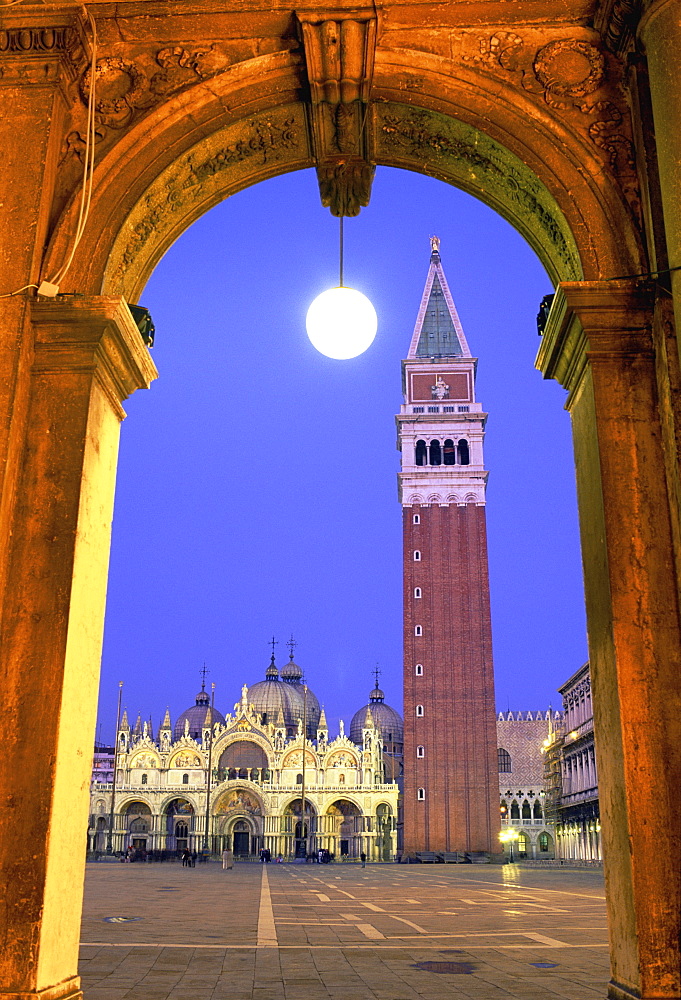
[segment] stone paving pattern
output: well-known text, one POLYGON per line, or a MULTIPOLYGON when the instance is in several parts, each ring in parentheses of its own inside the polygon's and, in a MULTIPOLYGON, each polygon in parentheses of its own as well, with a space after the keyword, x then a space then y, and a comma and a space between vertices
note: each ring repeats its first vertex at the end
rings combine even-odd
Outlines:
POLYGON ((581 1000, 605 996, 609 972, 603 881, 601 871, 529 870, 513 866, 468 866, 314 865, 240 863, 226 872, 216 863, 185 870, 178 864, 99 864, 88 864, 81 942, 81 972, 86 1000, 349 1000, 441 1000, 452 997, 491 1000, 536 1000, 557 997, 581 1000), (451 962, 465 971, 441 973, 417 968, 421 962, 451 962), (121 924, 104 921, 111 915, 141 918, 121 924), (531 963, 555 963, 555 968, 538 969, 531 963))

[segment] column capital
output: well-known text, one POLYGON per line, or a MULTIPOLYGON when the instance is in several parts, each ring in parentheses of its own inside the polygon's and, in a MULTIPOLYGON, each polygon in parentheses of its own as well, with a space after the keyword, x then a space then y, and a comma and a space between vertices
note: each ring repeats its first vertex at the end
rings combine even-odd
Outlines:
POLYGON ((119 296, 59 296, 54 299, 36 299, 32 301, 31 315, 35 332, 33 371, 40 374, 74 372, 94 374, 120 420, 126 416, 121 403, 137 389, 147 388, 159 374, 145 345, 125 300, 119 296))
POLYGON ((566 282, 558 284, 535 364, 545 377, 557 380, 570 393, 566 406, 569 410, 580 386, 588 363, 653 357, 651 327, 654 303, 654 288, 652 284, 630 279, 608 281, 566 282))

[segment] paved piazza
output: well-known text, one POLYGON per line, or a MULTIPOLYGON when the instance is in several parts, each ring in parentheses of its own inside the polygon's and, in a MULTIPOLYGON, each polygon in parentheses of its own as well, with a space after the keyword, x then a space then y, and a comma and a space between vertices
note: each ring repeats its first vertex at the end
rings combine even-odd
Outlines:
POLYGON ((81 972, 86 1000, 317 1000, 405 1000, 452 997, 537 1000, 555 996, 578 1000, 605 996, 609 974, 603 880, 600 871, 519 869, 515 866, 372 865, 363 870, 357 865, 238 864, 227 872, 215 863, 184 870, 179 864, 98 864, 88 864, 82 933, 81 972), (111 917, 136 918, 112 923, 111 917))

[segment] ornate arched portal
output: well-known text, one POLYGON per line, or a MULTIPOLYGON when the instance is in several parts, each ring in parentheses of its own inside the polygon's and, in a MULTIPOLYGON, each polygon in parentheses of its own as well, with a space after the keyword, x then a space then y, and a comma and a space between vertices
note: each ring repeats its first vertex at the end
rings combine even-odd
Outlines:
MULTIPOLYGON (((83 859, 65 839, 79 808, 85 825, 106 574, 121 401, 156 375, 124 300, 135 301, 164 250, 197 216, 234 191, 285 171, 316 165, 324 204, 348 215, 369 199, 373 163, 418 170, 464 188, 497 209, 524 234, 560 287, 543 336, 538 365, 568 388, 574 431, 612 934, 613 996, 679 996, 680 785, 678 572, 681 562, 677 449, 678 360, 672 313, 664 286, 624 277, 664 268, 681 252, 680 178, 681 31, 671 3, 617 4, 533 4, 527 10, 492 0, 472 18, 470 5, 386 3, 378 9, 313 7, 303 15, 265 4, 186 14, 185 5, 169 0, 151 16, 135 6, 95 9, 99 32, 96 168, 88 224, 57 299, 36 299, 31 291, 0 301, 0 470, 0 571, 3 623, 3 716, 12 730, 1 780, 7 807, 0 821, 26 833, 21 843, 0 830, 10 941, 0 957, 1 988, 9 996, 75 997, 83 859), (660 171, 650 130, 651 107, 656 117, 660 171)), ((82 166, 89 45, 80 6, 47 2, 3 8, 0 42, 1 140, 9 152, 1 175, 3 292, 51 278, 69 253, 75 228, 82 166)))

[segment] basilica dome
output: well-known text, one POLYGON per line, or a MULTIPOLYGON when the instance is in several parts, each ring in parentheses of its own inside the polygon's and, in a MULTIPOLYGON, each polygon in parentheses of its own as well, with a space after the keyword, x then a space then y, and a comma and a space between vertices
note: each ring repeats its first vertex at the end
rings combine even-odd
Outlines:
MULTIPOLYGON (((265 680, 252 685, 248 690, 248 701, 260 715, 262 724, 270 723, 277 725, 280 720, 280 712, 288 736, 297 735, 299 721, 302 722, 304 713, 304 688, 301 682, 303 674, 301 668, 291 660, 281 671, 281 680, 273 658, 266 672, 265 680)), ((308 687, 306 701, 307 735, 311 740, 315 738, 320 715, 319 701, 308 687)))
MULTIPOLYGON (((207 712, 210 708, 210 697, 203 687, 197 695, 195 705, 182 712, 176 721, 173 730, 173 737, 174 741, 181 739, 185 732, 185 721, 189 720, 189 736, 200 742, 202 738, 202 732, 207 712)), ((213 723, 225 724, 225 719, 217 710, 213 709, 213 723)))
POLYGON ((354 715, 350 724, 349 737, 352 742, 362 746, 363 738, 362 730, 366 725, 367 718, 370 711, 375 726, 379 729, 385 750, 390 753, 397 754, 402 753, 403 739, 403 721, 401 715, 384 701, 385 696, 383 691, 376 687, 370 692, 369 703, 358 710, 354 715))

